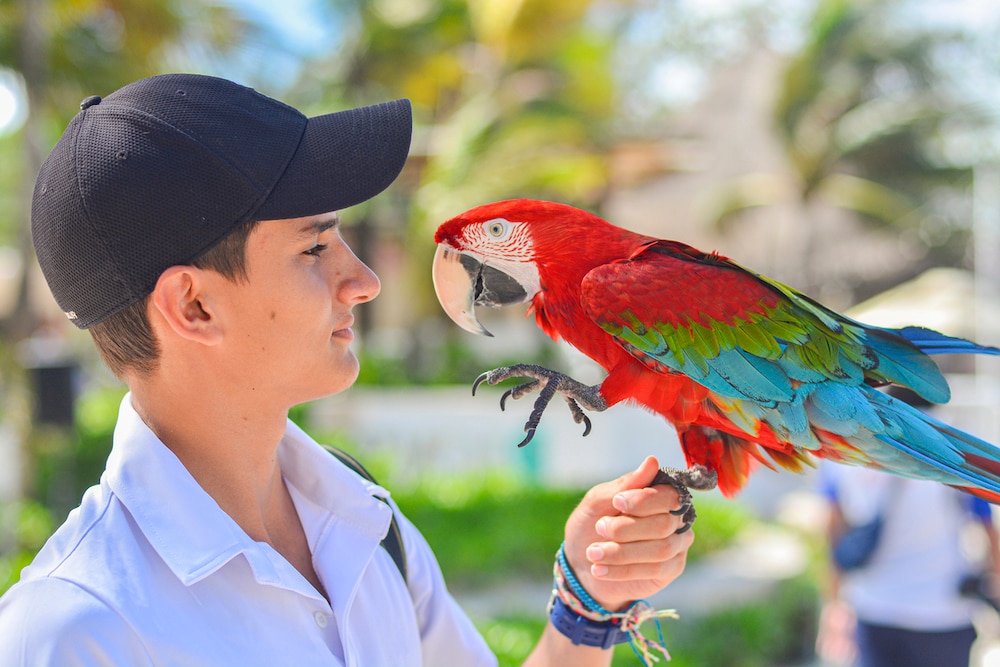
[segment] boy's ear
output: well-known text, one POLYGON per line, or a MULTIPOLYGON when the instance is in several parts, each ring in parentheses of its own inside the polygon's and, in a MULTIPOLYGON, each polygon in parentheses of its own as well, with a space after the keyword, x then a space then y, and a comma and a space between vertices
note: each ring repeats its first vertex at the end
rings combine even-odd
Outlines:
POLYGON ((151 295, 152 306, 157 310, 164 321, 178 336, 191 341, 211 345, 220 341, 222 332, 218 320, 209 304, 206 291, 207 283, 203 270, 193 266, 184 265, 170 267, 161 274, 151 295))

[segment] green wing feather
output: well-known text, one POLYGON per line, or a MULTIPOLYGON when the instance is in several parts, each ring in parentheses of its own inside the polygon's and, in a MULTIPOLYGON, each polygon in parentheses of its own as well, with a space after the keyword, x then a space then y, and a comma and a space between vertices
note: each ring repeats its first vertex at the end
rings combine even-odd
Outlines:
POLYGON ((830 381, 846 385, 895 383, 907 386, 932 401, 946 401, 950 395, 947 384, 933 361, 905 339, 862 325, 826 308, 785 285, 746 270, 722 257, 702 253, 672 241, 652 242, 630 258, 593 269, 583 280, 581 299, 587 314, 644 364, 687 375, 723 397, 748 399, 769 406, 794 400, 797 386, 830 381))

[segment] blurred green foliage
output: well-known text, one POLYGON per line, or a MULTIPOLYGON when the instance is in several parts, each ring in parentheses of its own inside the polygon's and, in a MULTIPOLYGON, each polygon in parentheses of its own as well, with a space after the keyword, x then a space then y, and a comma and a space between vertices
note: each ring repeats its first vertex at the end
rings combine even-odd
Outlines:
MULTIPOLYGON (((511 471, 491 471, 458 476, 424 476, 413 488, 393 488, 393 497, 403 511, 420 529, 434 550, 449 583, 457 587, 476 587, 509 579, 544 579, 551 575, 552 559, 562 540, 565 520, 582 498, 586 489, 548 488, 526 482, 511 471)), ((715 496, 697 497, 698 516, 695 541, 689 553, 688 562, 696 561, 705 555, 730 545, 739 533, 756 523, 754 517, 740 505, 715 496)))
POLYGON ((553 490, 519 484, 509 476, 490 474, 443 479, 421 484, 414 492, 393 493, 403 511, 419 528, 433 549, 450 586, 471 588, 500 583, 509 578, 537 580, 551 576, 553 558, 562 540, 565 521, 582 497, 582 491, 553 490))
POLYGON ((0 595, 18 581, 21 570, 30 563, 35 554, 41 547, 55 528, 55 523, 50 512, 41 504, 30 501, 11 503, 0 507, 0 595))
MULTIPOLYGON (((434 550, 448 581, 457 586, 479 586, 512 578, 536 579, 550 576, 554 554, 562 540, 565 520, 582 498, 584 490, 550 489, 525 484, 508 475, 492 473, 424 481, 413 491, 394 491, 393 496, 403 511, 420 529, 434 550)), ((752 517, 739 505, 713 497, 699 497, 697 503, 699 516, 696 526, 696 538, 688 557, 689 563, 730 544, 739 533, 753 523, 752 517)))
POLYGON ((124 387, 102 387, 83 393, 78 399, 75 428, 71 430, 55 427, 36 428, 34 434, 36 454, 31 482, 33 497, 45 503, 56 520, 61 522, 72 508, 76 507, 86 489, 98 482, 109 454, 120 402, 125 392, 124 387))
MULTIPOLYGON (((804 576, 780 581, 770 596, 758 602, 738 605, 702 616, 685 618, 681 605, 680 618, 660 620, 664 643, 671 656, 669 667, 778 667, 784 665, 800 665, 811 659, 818 620, 818 594, 813 578, 804 576)), ((520 666, 533 647, 546 622, 544 613, 535 616, 507 616, 480 622, 478 628, 498 657, 500 667, 520 666)), ((630 644, 622 644, 614 649, 612 667, 634 667, 641 664, 630 644)), ((641 628, 644 635, 655 641, 659 641, 655 624, 650 620, 641 628)))
POLYGON ((801 664, 812 655, 818 622, 819 594, 813 577, 804 576, 779 582, 774 592, 762 600, 717 611, 701 618, 681 619, 662 623, 667 646, 672 656, 671 667, 773 667, 781 665, 801 664))
POLYGON ((552 341, 544 341, 535 349, 520 349, 516 357, 495 356, 487 358, 477 353, 460 339, 447 337, 435 342, 433 350, 425 350, 420 354, 409 354, 404 358, 389 356, 363 349, 358 354, 360 370, 356 384, 374 386, 470 385, 484 370, 519 363, 532 363, 544 366, 552 366, 557 364, 558 349, 552 341))
POLYGON ((477 623, 477 627, 498 658, 499 667, 516 667, 522 664, 527 656, 534 647, 546 623, 543 612, 535 616, 510 616, 484 621, 477 623))

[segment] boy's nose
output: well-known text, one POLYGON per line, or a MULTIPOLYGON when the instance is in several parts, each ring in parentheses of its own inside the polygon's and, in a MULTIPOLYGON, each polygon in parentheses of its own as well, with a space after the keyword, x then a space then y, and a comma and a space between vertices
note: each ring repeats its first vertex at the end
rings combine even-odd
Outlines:
POLYGON ((359 270, 359 275, 357 279, 358 285, 358 294, 356 298, 358 303, 370 301, 378 295, 381 289, 380 281, 377 275, 364 263, 358 260, 359 270))
POLYGON ((376 297, 380 291, 381 287, 379 279, 375 273, 363 262, 362 262, 345 243, 347 254, 345 259, 348 264, 342 273, 338 273, 336 289, 338 298, 344 302, 354 304, 370 301, 376 297))

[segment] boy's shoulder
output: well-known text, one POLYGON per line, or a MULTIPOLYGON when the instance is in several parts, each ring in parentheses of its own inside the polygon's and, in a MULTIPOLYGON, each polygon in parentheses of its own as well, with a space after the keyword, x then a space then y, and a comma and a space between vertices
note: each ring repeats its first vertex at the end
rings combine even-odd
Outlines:
POLYGON ((116 536, 112 534, 115 524, 116 500, 104 481, 86 491, 79 506, 71 512, 65 520, 48 539, 32 561, 21 573, 21 583, 51 577, 72 581, 79 567, 93 555, 92 550, 117 542, 117 548, 123 547, 126 535, 116 536))
POLYGON ((94 593, 78 583, 55 576, 45 576, 20 581, 0 599, 0 665, 50 665, 91 664, 81 660, 83 653, 91 655, 94 664, 118 664, 143 665, 151 662, 140 639, 126 619, 94 593))
POLYGON ((81 504, 49 539, 29 566, 22 571, 21 578, 0 600, 0 664, 75 664, 73 658, 82 646, 106 647, 111 652, 100 657, 109 664, 143 664, 148 661, 140 642, 115 602, 134 596, 135 591, 129 591, 129 573, 111 565, 121 563, 126 552, 141 549, 136 536, 106 487, 94 486, 86 493, 81 504), (96 562, 108 563, 102 567, 93 567, 96 562), (116 556, 107 561, 110 551, 116 556))
POLYGON ((88 489, 80 503, 49 538, 30 564, 22 571, 19 585, 46 579, 55 579, 76 585, 109 602, 119 597, 127 599, 135 592, 127 590, 131 583, 148 574, 155 564, 148 540, 130 512, 102 478, 101 483, 88 489), (105 564, 101 568, 94 564, 105 564))

